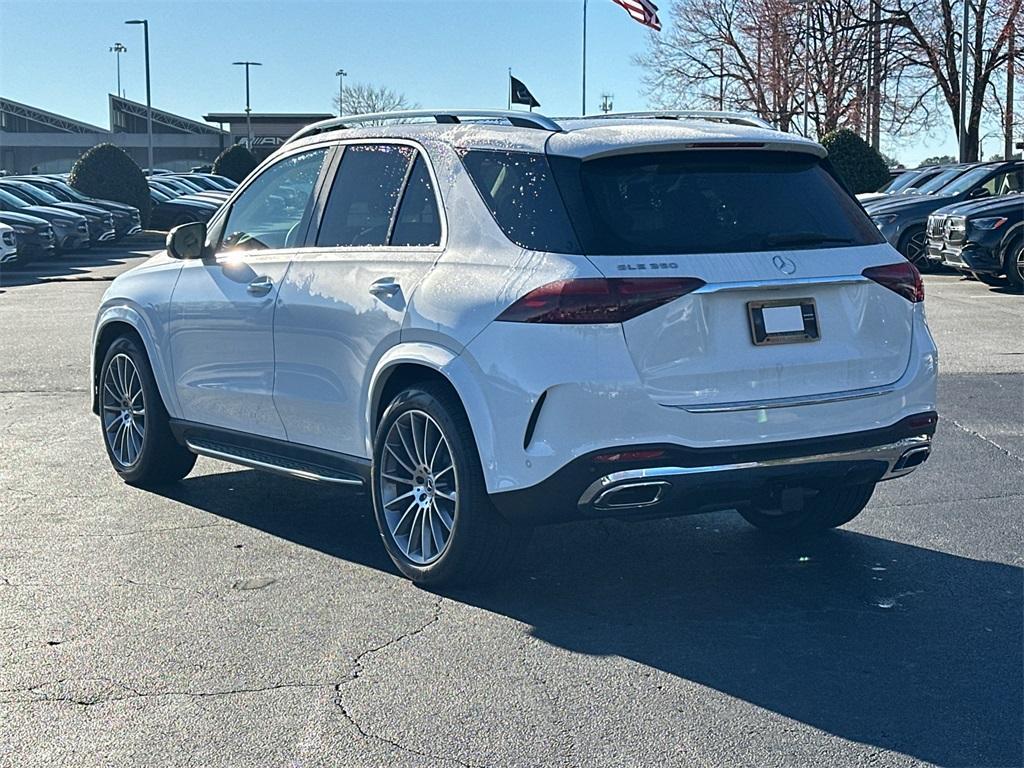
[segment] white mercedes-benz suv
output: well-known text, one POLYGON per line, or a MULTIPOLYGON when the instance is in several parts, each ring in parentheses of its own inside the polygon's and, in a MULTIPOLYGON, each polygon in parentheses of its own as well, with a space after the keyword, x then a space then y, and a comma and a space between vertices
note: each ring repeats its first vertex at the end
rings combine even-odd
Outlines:
POLYGON ((937 352, 925 321, 921 276, 883 238, 833 172, 822 146, 746 117, 724 113, 648 113, 553 121, 535 113, 434 111, 332 119, 304 128, 252 173, 208 223, 185 224, 169 233, 167 252, 118 277, 105 293, 95 326, 91 388, 109 459, 126 482, 149 487, 183 478, 200 455, 370 493, 383 543, 400 572, 420 583, 476 581, 502 572, 536 524, 606 516, 637 519, 733 508, 759 529, 797 534, 843 525, 864 509, 877 482, 906 475, 927 458, 936 424, 937 352))

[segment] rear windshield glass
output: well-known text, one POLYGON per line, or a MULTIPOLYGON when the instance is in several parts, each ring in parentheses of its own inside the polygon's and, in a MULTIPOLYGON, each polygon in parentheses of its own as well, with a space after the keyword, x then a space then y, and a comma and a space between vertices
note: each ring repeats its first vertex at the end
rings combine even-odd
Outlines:
POLYGON ((560 250, 544 243, 562 241, 592 255, 640 255, 787 250, 882 243, 881 235, 852 198, 813 155, 757 150, 702 151, 693 150, 616 155, 587 161, 510 152, 467 152, 466 165, 486 200, 486 190, 503 186, 502 173, 512 173, 518 181, 510 186, 509 198, 488 205, 500 226, 515 243, 540 250, 560 250), (482 179, 480 171, 487 166, 491 170, 482 179), (474 156, 492 156, 487 163, 474 156))

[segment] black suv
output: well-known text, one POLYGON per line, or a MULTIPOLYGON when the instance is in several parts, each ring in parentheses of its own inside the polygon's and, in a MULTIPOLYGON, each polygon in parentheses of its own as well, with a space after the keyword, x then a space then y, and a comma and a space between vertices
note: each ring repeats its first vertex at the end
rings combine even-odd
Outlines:
POLYGON ((951 215, 946 218, 941 263, 962 271, 970 271, 979 279, 989 284, 998 284, 1000 275, 1004 275, 1011 286, 1018 290, 1024 289, 1024 194, 1019 193, 1005 196, 986 205, 971 208, 969 212, 951 215))

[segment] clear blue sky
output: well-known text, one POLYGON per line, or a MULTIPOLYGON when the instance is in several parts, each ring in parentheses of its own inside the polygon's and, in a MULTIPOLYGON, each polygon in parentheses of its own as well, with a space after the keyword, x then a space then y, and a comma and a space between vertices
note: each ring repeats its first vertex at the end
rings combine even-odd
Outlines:
MULTIPOLYGON (((101 126, 109 126, 106 94, 116 90, 115 58, 108 47, 120 41, 130 49, 122 57, 122 83, 129 99, 145 100, 142 27, 122 24, 128 18, 150 19, 153 106, 197 119, 212 111, 241 111, 244 106, 244 74, 230 62, 247 58, 264 63, 252 75, 253 111, 330 112, 338 83, 334 73, 340 66, 350 74, 347 81, 389 86, 424 106, 506 107, 507 68, 527 84, 549 116, 580 113, 581 0, 165 0, 55 2, 51 0, 0 0, 0 95, 101 126)), ((631 60, 645 49, 647 31, 610 0, 588 0, 588 111, 597 111, 601 92, 613 92, 616 110, 646 109, 639 68, 631 60)), ((903 147, 886 147, 909 165, 928 155, 956 149, 940 129, 938 138, 918 140, 903 147)), ((660 3, 665 23, 669 0, 660 3)))

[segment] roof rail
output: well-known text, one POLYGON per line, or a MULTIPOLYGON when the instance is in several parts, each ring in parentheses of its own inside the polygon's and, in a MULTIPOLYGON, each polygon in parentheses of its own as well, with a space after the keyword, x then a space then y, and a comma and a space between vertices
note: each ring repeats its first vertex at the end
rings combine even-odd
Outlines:
POLYGON ((464 109, 454 110, 409 110, 350 115, 315 122, 299 130, 285 142, 286 144, 311 136, 327 132, 357 127, 361 124, 388 121, 406 121, 426 118, 433 119, 436 123, 457 124, 468 118, 479 120, 504 120, 517 127, 538 129, 561 133, 561 128, 556 122, 538 113, 510 110, 464 109))
POLYGON ((666 111, 650 111, 607 113, 588 115, 583 119, 608 119, 625 118, 695 120, 701 120, 734 124, 761 128, 776 129, 770 123, 754 115, 745 113, 720 111, 680 110, 668 110, 666 111))

